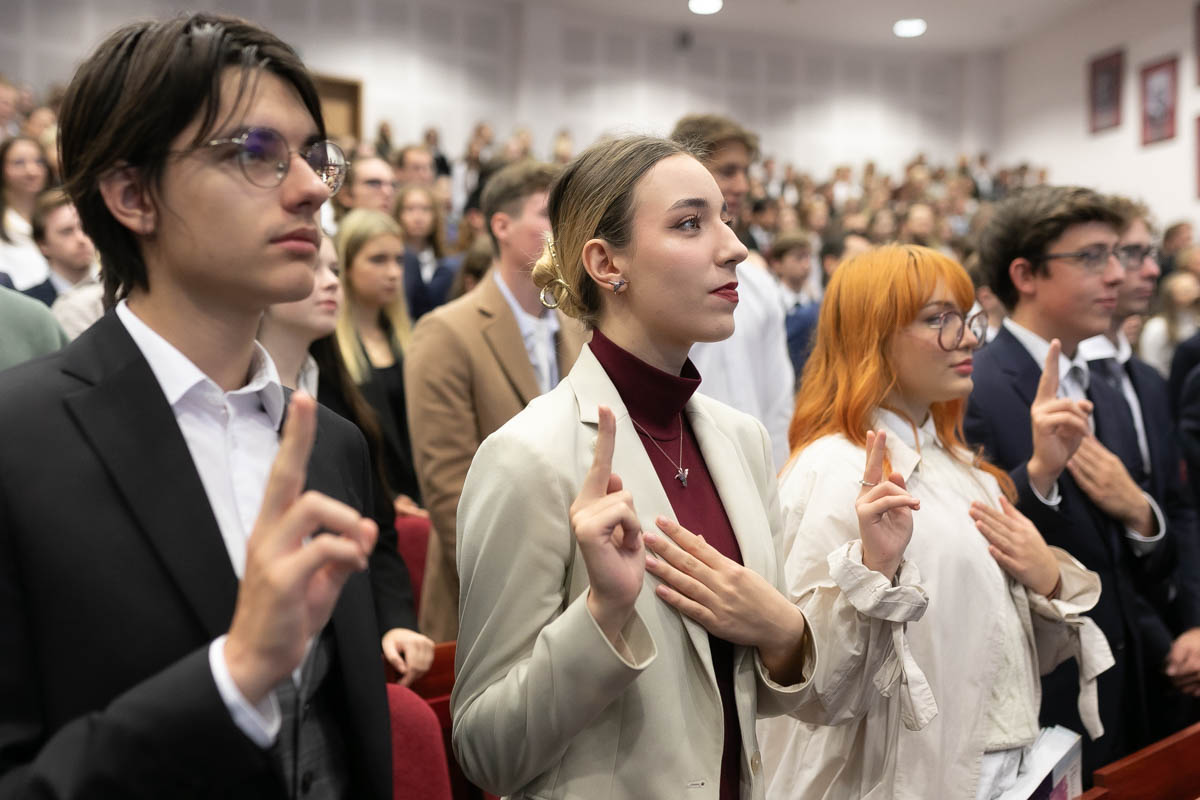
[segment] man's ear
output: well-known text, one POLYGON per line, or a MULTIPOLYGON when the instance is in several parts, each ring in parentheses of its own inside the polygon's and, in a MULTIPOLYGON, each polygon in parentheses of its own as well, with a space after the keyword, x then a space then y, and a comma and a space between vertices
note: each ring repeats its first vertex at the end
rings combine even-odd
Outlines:
POLYGON ((611 290, 615 282, 619 280, 629 280, 628 276, 624 274, 623 264, 618 263, 619 259, 609 243, 599 238, 594 238, 586 242, 581 253, 583 265, 590 276, 604 289, 611 290))
POLYGON ((115 219, 134 233, 143 236, 150 236, 155 232, 157 221, 157 210, 150 189, 139 170, 128 166, 115 168, 99 180, 99 189, 107 207, 115 219))
POLYGON ((1010 279, 1019 296, 1030 296, 1036 294, 1036 287, 1033 263, 1024 258, 1016 258, 1010 264, 1008 270, 1010 279))
POLYGON ((490 230, 495 238, 497 244, 507 241, 507 234, 512 222, 511 218, 506 212, 498 211, 492 215, 487 222, 490 230))

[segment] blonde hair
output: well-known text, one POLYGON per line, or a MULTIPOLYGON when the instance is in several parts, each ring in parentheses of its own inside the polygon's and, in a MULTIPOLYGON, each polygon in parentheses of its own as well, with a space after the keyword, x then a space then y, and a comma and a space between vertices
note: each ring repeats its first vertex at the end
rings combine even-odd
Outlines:
POLYGON ((582 259, 583 246, 593 238, 603 239, 618 250, 628 247, 632 234, 633 194, 640 179, 661 160, 676 155, 697 155, 688 146, 665 139, 646 136, 630 136, 596 143, 585 150, 565 167, 550 189, 548 204, 551 232, 542 254, 533 267, 532 278, 547 300, 551 300, 566 314, 581 321, 590 328, 595 326, 602 310, 600 289, 584 267, 582 259))
MULTIPOLYGON (((356 384, 363 384, 370 376, 371 366, 363 349, 354 321, 353 308, 358 302, 350 280, 350 272, 357 256, 369 242, 383 235, 392 235, 403 241, 403 235, 399 224, 386 214, 378 210, 356 209, 347 214, 341 222, 335 240, 345 301, 339 311, 335 332, 338 349, 350 375, 356 384)), ((392 347, 403 354, 411 337, 411 324, 403 288, 394 300, 379 311, 386 327, 390 327, 392 347)))

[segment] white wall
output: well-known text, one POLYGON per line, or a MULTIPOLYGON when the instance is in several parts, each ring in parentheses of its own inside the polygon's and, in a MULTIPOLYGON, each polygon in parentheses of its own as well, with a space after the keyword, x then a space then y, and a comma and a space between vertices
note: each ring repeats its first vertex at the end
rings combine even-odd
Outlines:
POLYGON ((633 24, 624 19, 562 11, 552 0, 31 0, 4 0, 6 10, 0 34, 0 72, 41 88, 68 79, 75 62, 110 29, 133 18, 172 13, 185 7, 227 10, 262 22, 295 46, 313 70, 363 80, 366 132, 387 118, 400 140, 415 139, 427 123, 441 127, 443 147, 457 156, 474 121, 490 119, 502 136, 519 123, 532 128, 539 153, 547 155, 554 132, 566 126, 579 147, 605 131, 668 132, 675 119, 690 110, 731 113, 762 135, 765 151, 822 175, 837 162, 873 159, 892 170, 920 150, 939 160, 951 160, 965 145, 983 149, 995 144, 995 126, 977 121, 998 103, 1000 62, 986 57, 918 56, 823 46, 764 35, 697 33, 690 49, 679 48, 676 28, 633 24))
POLYGON ((1113 0, 1095 5, 1003 53, 999 156, 1013 160, 1026 159, 1049 167, 1051 182, 1080 184, 1143 198, 1152 208, 1161 223, 1198 215, 1196 114, 1200 113, 1200 91, 1196 84, 1197 68, 1193 40, 1193 0, 1113 0), (1141 146, 1140 68, 1172 54, 1179 55, 1179 87, 1175 139, 1141 146), (1087 97, 1087 64, 1093 57, 1118 48, 1125 48, 1121 126, 1095 134, 1089 133, 1087 97))

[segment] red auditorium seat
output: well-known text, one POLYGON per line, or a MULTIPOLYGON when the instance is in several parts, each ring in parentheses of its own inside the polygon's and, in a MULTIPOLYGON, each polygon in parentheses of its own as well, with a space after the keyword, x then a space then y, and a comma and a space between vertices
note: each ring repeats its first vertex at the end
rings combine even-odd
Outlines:
POLYGON ((397 516, 395 523, 397 534, 397 548, 409 572, 413 591, 414 608, 418 613, 425 568, 428 542, 431 530, 430 519, 414 516, 397 516))
POLYGON ((412 690, 390 682, 387 687, 392 733, 394 799, 399 800, 418 798, 425 800, 452 800, 450 778, 441 726, 437 716, 427 703, 412 690))

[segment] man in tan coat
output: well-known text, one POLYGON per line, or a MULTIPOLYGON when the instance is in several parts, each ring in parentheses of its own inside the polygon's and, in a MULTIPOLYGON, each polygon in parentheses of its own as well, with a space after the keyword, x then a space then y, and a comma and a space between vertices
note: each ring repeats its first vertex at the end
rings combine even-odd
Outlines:
POLYGON ((422 494, 431 516, 432 528, 419 612, 419 630, 439 642, 457 638, 459 587, 455 552, 457 506, 467 471, 481 441, 524 408, 535 397, 554 387, 569 371, 588 336, 579 323, 542 306, 529 272, 541 253, 548 230, 547 195, 557 168, 534 161, 522 161, 504 168, 489 179, 480 200, 496 255, 492 269, 474 290, 424 316, 416 326, 405 360, 405 381, 414 459, 422 494))

